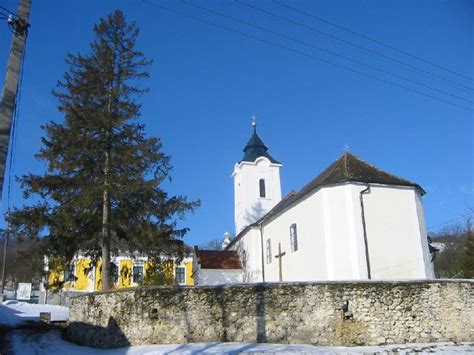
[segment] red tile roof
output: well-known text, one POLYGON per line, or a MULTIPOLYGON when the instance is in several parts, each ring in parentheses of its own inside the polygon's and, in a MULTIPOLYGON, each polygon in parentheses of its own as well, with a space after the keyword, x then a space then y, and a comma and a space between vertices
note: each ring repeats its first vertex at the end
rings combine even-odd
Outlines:
POLYGON ((243 269, 238 255, 236 251, 230 250, 201 250, 197 249, 196 251, 198 259, 201 269, 243 269))

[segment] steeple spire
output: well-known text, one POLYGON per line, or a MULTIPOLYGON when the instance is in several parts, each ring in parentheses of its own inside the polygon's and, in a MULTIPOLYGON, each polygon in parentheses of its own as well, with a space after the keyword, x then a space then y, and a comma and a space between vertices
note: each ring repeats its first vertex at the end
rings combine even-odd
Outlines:
POLYGON ((268 148, 262 140, 258 135, 256 131, 256 117, 254 113, 252 116, 252 122, 253 132, 243 151, 244 151, 244 156, 242 161, 253 162, 259 157, 265 157, 270 160, 270 162, 277 164, 281 164, 273 158, 268 152, 268 148))

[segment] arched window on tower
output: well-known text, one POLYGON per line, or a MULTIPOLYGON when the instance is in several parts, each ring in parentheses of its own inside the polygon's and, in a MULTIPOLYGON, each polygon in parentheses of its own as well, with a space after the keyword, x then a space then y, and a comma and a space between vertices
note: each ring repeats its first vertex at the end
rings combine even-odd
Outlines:
POLYGON ((262 197, 266 197, 265 185, 265 181, 264 179, 260 179, 259 182, 259 196, 262 197))

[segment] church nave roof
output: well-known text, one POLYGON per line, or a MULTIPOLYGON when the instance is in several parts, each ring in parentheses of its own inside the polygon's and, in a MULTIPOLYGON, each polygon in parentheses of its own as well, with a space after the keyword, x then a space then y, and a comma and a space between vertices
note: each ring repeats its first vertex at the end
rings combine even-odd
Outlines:
POLYGON ((415 187, 422 195, 426 193, 421 186, 415 183, 391 174, 379 169, 348 152, 344 152, 344 154, 314 179, 300 190, 299 194, 304 194, 312 190, 316 187, 346 182, 352 182, 373 183, 377 184, 415 187))

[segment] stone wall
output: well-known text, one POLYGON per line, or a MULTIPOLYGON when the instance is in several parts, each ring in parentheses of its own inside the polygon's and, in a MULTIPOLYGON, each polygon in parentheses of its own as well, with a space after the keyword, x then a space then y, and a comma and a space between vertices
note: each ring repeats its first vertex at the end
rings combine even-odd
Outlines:
POLYGON ((322 345, 368 345, 414 342, 451 341, 474 341, 474 281, 463 280, 445 281, 374 282, 321 282, 188 287, 149 287, 83 295, 71 299, 70 323, 67 333, 69 339, 79 344, 104 348, 140 344, 202 342, 249 342, 308 343, 322 345))

